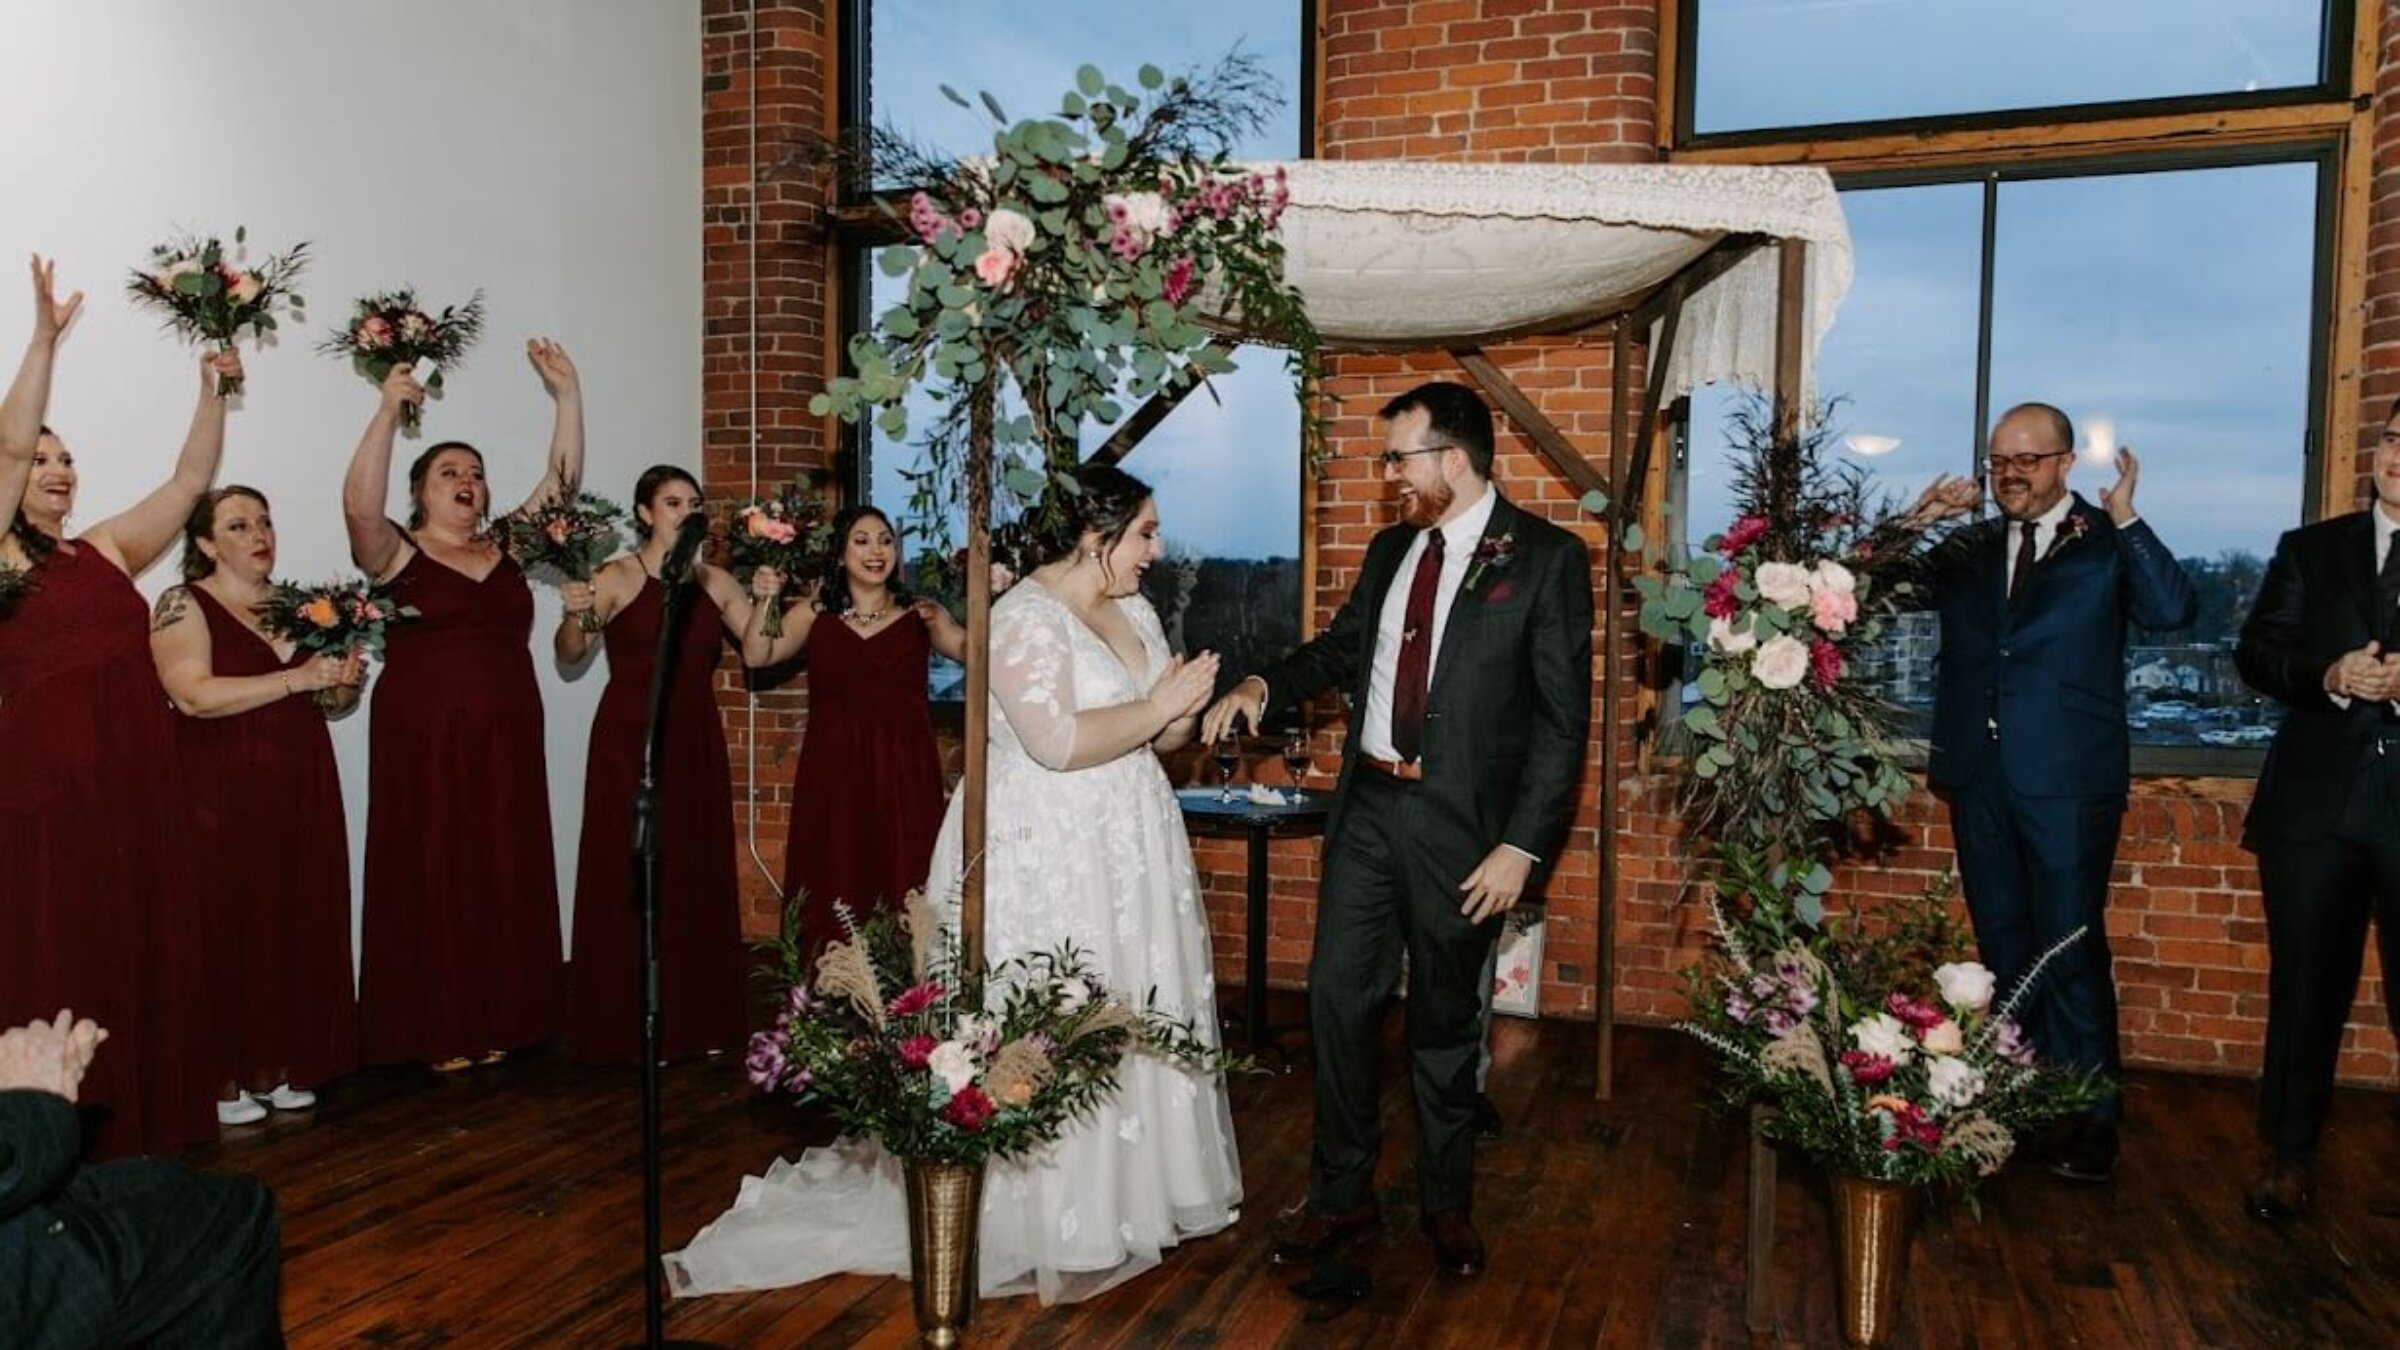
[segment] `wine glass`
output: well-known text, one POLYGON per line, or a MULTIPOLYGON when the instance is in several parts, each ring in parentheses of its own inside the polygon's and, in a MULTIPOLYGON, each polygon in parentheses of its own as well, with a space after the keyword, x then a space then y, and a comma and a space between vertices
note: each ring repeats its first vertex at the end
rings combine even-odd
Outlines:
POLYGON ((1231 731, 1212 744, 1211 753, 1221 777, 1220 802, 1234 801, 1233 780, 1240 766, 1241 752, 1238 736, 1231 731))
POLYGON ((1304 779, 1312 759, 1312 748, 1306 730, 1296 728, 1288 733, 1282 745, 1281 753, 1291 784, 1292 801, 1297 805, 1305 800, 1304 779))

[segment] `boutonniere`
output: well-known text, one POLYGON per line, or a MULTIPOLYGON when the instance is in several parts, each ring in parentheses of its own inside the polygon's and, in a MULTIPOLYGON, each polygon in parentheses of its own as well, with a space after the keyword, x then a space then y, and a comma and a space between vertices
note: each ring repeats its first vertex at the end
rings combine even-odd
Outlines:
POLYGON ((1514 560, 1514 532, 1505 532, 1500 535, 1480 538, 1473 549, 1469 569, 1464 584, 1469 591, 1477 590, 1488 573, 1506 570, 1514 560))
POLYGON ((2079 512, 2071 512, 2062 522, 2050 547, 2044 555, 2045 560, 2056 556, 2074 544, 2079 542, 2088 534, 2090 526, 2088 518, 2079 512))

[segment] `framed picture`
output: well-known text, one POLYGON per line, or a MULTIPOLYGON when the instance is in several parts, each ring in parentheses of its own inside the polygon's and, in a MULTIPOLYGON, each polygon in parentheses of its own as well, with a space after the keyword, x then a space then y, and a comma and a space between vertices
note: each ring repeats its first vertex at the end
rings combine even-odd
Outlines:
POLYGON ((1545 925, 1544 911, 1537 905, 1523 905, 1509 911, 1498 943, 1492 1002, 1493 1012, 1527 1018, 1538 1018, 1545 925))

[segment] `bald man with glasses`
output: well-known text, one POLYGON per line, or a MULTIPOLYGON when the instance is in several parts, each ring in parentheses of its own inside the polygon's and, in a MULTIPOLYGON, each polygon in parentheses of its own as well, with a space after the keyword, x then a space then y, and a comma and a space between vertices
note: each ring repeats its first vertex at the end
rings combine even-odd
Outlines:
MULTIPOLYGON (((2118 477, 2096 507, 2067 488, 2075 437, 2071 420, 2050 404, 2025 403, 2002 415, 1989 437, 1988 470, 1999 515, 1958 529, 1929 555, 1924 572, 1941 625, 1928 779, 1948 803, 1958 865, 1982 957, 2006 995, 2044 953, 2081 927, 2085 935, 2051 963, 2019 1012, 2038 1053, 2049 1063, 2116 1076, 2120 1069, 2116 1001, 2103 913, 2130 779, 2123 666, 2129 625, 2172 630, 2194 622, 2196 594, 2171 552, 2133 508, 2139 464, 2128 447, 2117 455, 2118 477)), ((2113 1090, 2076 1124, 2050 1169, 2065 1181, 2105 1183, 2118 1166, 2121 1101, 2113 1090)), ((1983 491, 1973 480, 1944 477, 1928 486, 1913 511, 1926 526, 1977 510, 1983 491)))

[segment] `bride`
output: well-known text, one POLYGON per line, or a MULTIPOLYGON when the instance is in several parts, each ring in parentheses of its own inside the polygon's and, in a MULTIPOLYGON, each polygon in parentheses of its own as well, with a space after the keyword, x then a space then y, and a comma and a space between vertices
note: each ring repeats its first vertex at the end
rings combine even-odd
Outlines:
MULTIPOLYGON (((1172 657, 1154 610, 1137 592, 1140 574, 1162 554, 1156 505, 1146 484, 1114 467, 1086 465, 1075 472, 1079 487, 1053 514, 1068 520, 1034 570, 992 608, 985 949, 991 962, 1072 942, 1114 990, 1187 1021, 1213 1046, 1216 1032, 1211 949, 1196 876, 1173 790, 1154 753, 1186 744, 1218 674, 1216 656, 1172 657)), ((1125 1061, 1119 1088, 1050 1148, 987 1173, 980 1239, 980 1287, 985 1294, 1037 1293, 1044 1303, 1085 1300, 1158 1264, 1167 1247, 1226 1228, 1238 1218, 1241 1182, 1224 1082, 1136 1052, 1125 1061)), ((666 1262, 678 1295, 784 1286, 842 1272, 908 1274, 901 1165, 867 1142, 843 1142, 745 1179, 734 1206, 666 1262)), ((961 862, 961 801, 954 796, 936 848, 927 889, 954 917, 961 862)))

